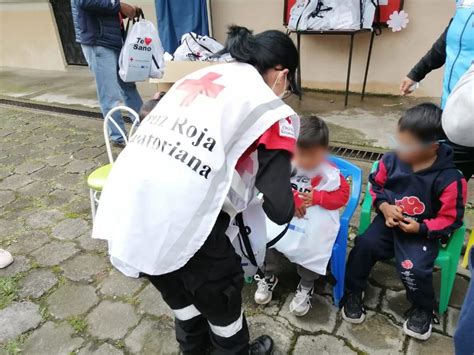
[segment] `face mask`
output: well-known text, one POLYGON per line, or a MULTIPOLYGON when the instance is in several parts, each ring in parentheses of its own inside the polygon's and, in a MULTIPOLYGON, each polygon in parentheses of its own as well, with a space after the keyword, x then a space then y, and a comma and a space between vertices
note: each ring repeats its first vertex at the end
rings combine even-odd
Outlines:
MULTIPOLYGON (((282 93, 278 95, 277 96, 282 99, 285 95, 286 91, 287 81, 287 79, 285 75, 284 88, 284 89, 282 93)), ((283 73, 284 72, 280 72, 277 77, 271 89, 273 91, 280 77, 283 73)))

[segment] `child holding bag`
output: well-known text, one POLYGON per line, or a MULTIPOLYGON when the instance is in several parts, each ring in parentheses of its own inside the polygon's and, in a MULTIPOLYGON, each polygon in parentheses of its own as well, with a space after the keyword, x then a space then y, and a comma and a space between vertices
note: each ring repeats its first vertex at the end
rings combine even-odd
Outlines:
POLYGON ((278 226, 269 221, 267 223, 267 233, 271 239, 284 234, 271 248, 267 249, 264 267, 265 277, 255 276, 258 283, 258 287, 254 297, 257 304, 266 304, 271 301, 273 291, 278 282, 278 278, 274 274, 281 254, 297 265, 297 272, 301 279, 293 299, 290 305, 290 311, 297 316, 304 316, 310 309, 314 285, 314 281, 321 275, 325 275, 331 253, 339 228, 339 209, 347 203, 350 192, 350 187, 337 168, 327 161, 326 157, 328 153, 329 135, 328 127, 323 120, 315 116, 301 119, 301 130, 297 142, 297 147, 293 163, 294 167, 291 179, 296 209, 295 216, 287 227, 286 233, 278 226))

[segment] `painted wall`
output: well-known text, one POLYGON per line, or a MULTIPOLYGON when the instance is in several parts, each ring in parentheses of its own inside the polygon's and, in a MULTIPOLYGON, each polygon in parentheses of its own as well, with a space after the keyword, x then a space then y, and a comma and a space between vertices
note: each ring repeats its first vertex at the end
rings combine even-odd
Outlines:
MULTIPOLYGON (((454 11, 454 0, 405 0, 405 9, 411 19, 408 28, 399 33, 392 33, 388 30, 384 30, 383 35, 376 38, 368 81, 368 92, 397 94, 400 80, 427 50, 444 29, 454 11)), ((65 66, 62 50, 52 10, 47 0, 0 0, 0 66, 23 67, 39 69, 64 70, 65 66)), ((335 37, 305 36, 302 42, 302 60, 303 86, 313 88, 335 89, 339 90, 344 89, 349 45, 349 38, 339 36, 335 37)), ((212 20, 214 35, 220 42, 225 40, 227 25, 232 24, 241 24, 257 31, 274 28, 284 30, 282 26, 283 0, 212 0, 212 20)), ((351 85, 351 90, 360 90, 362 83, 368 45, 369 34, 361 34, 356 39, 355 44, 351 85)), ((442 77, 442 70, 438 70, 427 77, 416 92, 417 96, 440 96, 442 77)), ((156 23, 156 18, 153 0, 128 1, 142 7, 147 18, 156 23)))
POLYGON ((49 70, 65 70, 65 64, 62 47, 50 4, 47 0, 24 2, 8 2, 0 1, 0 66, 19 67, 49 70))
MULTIPOLYGON (((367 92, 398 94, 399 83, 411 68, 431 46, 447 25, 454 11, 455 0, 405 0, 405 10, 411 20, 406 29, 398 33, 392 33, 388 29, 383 31, 383 35, 375 39, 372 61, 368 79, 367 92)), ((342 36, 323 37, 319 36, 304 36, 302 42, 302 82, 305 87, 343 90, 345 86, 346 72, 350 38, 342 36)), ((258 32, 270 28, 284 29, 282 26, 283 0, 212 0, 214 35, 220 41, 225 40, 225 29, 230 24, 242 24, 258 32)), ((361 90, 370 34, 360 34, 355 40, 351 90, 361 90)), ((443 70, 438 70, 426 78, 416 92, 418 96, 440 97, 443 70)))

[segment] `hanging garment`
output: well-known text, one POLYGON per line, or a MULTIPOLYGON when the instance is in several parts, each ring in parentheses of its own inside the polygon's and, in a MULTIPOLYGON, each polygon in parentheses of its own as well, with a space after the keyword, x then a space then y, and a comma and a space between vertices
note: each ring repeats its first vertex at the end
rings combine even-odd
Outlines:
MULTIPOLYGON (((305 217, 300 219, 296 217, 291 221, 285 234, 273 247, 283 254, 292 262, 321 275, 326 275, 327 266, 340 226, 338 210, 329 210, 317 205, 307 208, 305 217)), ((292 177, 291 182, 294 189, 300 192, 307 192, 313 189, 317 191, 334 191, 338 189, 340 185, 340 173, 338 169, 333 167, 330 163, 325 162, 313 171, 304 171, 297 169, 296 174, 292 177), (318 177, 320 181, 314 188, 311 183, 318 177)), ((285 226, 279 226, 267 219, 267 234, 269 243, 284 230, 285 226)))
POLYGON ((173 53, 179 45, 181 37, 186 33, 193 32, 202 35, 209 35, 209 29, 207 9, 207 5, 206 0, 156 0, 156 10, 158 27, 158 31, 165 51, 169 53, 173 53))
MULTIPOLYGON (((168 273, 183 267, 202 245, 211 231, 230 189, 237 161, 251 144, 277 121, 297 114, 272 92, 253 65, 238 63, 230 63, 208 67, 190 74, 176 83, 144 120, 115 163, 102 194, 93 229, 93 237, 108 240, 112 264, 128 276, 138 276, 140 271, 153 276, 168 273)), ((243 211, 249 203, 244 203, 236 208, 237 212, 243 211)), ((252 191, 251 185, 245 191, 252 191)))

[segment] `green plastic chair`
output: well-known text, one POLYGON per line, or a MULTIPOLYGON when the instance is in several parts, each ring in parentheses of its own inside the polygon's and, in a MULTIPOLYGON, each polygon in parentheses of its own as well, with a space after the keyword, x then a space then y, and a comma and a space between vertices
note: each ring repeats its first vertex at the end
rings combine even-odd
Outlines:
POLYGON ((104 119, 103 131, 109 163, 96 169, 88 176, 87 181, 90 193, 90 199, 92 220, 94 221, 96 211, 100 195, 113 165, 114 160, 108 136, 108 130, 109 122, 115 126, 124 138, 126 144, 134 132, 134 130, 139 122, 138 114, 131 108, 124 106, 117 106, 109 111, 104 119), (126 111, 130 113, 134 119, 128 138, 125 133, 115 121, 111 115, 117 111, 126 111))
MULTIPOLYGON (((447 310, 456 275, 458 265, 462 249, 466 227, 464 224, 460 228, 453 233, 446 245, 440 244, 439 253, 434 264, 441 268, 441 278, 439 306, 439 314, 443 314, 447 310)), ((370 187, 370 182, 367 185, 365 196, 362 204, 359 228, 358 233, 359 235, 366 231, 371 222, 372 202, 372 197, 369 191, 370 187)), ((378 165, 378 161, 373 164, 371 172, 374 171, 378 165)))

